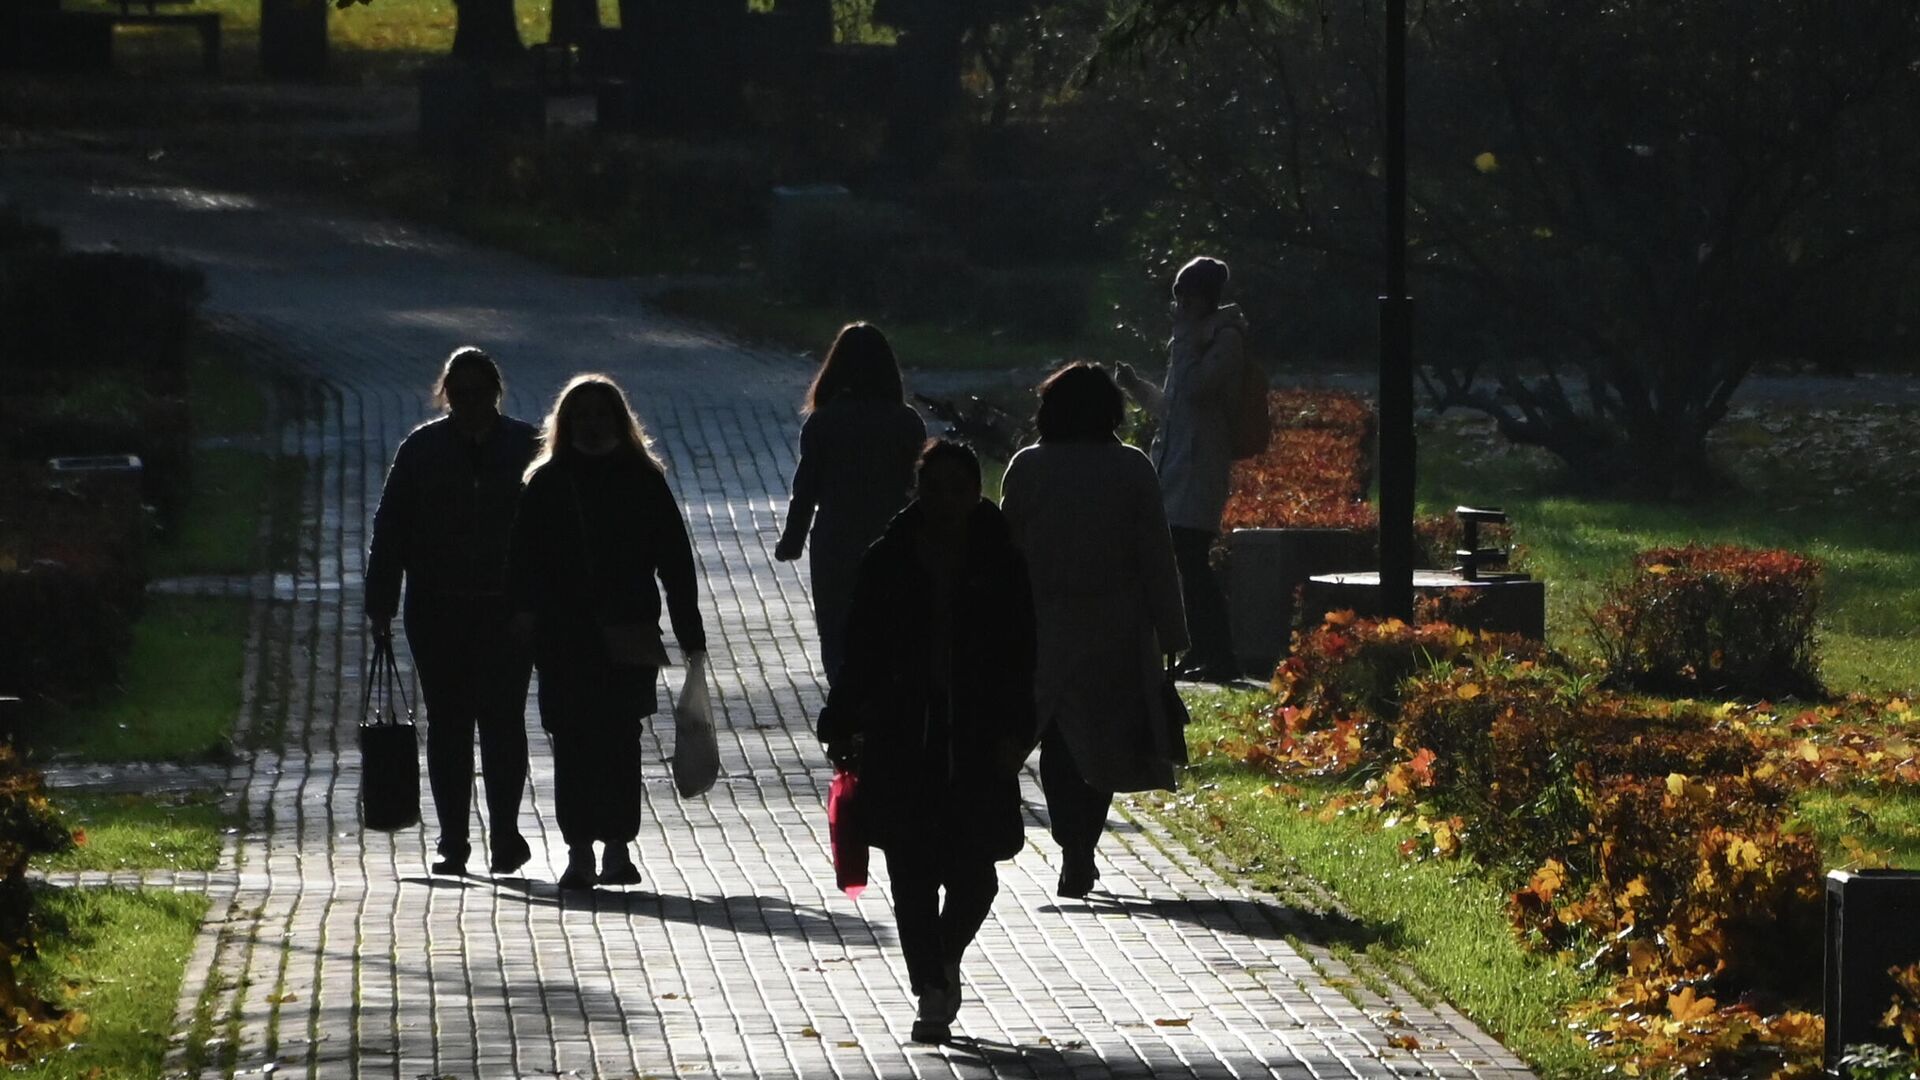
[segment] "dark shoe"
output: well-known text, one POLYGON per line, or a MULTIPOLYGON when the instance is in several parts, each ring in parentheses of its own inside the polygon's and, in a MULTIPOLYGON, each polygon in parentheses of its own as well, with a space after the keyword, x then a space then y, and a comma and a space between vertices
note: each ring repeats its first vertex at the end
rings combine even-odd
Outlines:
POLYGON ((531 859, 532 852, 528 843, 522 836, 516 835, 494 848, 489 867, 491 873, 497 875, 509 874, 520 869, 531 859))
POLYGON ((958 997, 952 988, 923 991, 918 998, 918 1011, 910 1033, 911 1040, 916 1043, 933 1045, 944 1044, 951 1039, 950 1023, 956 1008, 952 1000, 958 997))
POLYGON ((611 886, 636 885, 642 882, 641 873, 628 854, 624 844, 609 847, 603 859, 599 880, 601 884, 611 886))
POLYGON ((1064 863, 1056 888, 1056 896, 1072 899, 1083 899, 1089 894, 1099 874, 1091 851, 1084 854, 1069 854, 1064 856, 1064 863))
POLYGON ((570 853, 567 868, 558 881, 558 886, 564 890, 591 890, 598 881, 590 848, 586 849, 573 849, 570 853))
POLYGON ((466 857, 444 856, 431 864, 430 871, 433 875, 452 876, 464 876, 466 872, 466 857))

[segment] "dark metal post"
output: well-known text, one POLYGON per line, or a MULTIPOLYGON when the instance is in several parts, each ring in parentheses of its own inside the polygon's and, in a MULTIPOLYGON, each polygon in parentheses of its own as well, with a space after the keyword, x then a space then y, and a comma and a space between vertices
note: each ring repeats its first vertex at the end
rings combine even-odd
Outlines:
POLYGON ((1381 614, 1412 619, 1413 528, 1415 449, 1413 425, 1412 302, 1407 295, 1406 250, 1406 0, 1386 0, 1385 166, 1386 176, 1386 293, 1380 297, 1379 448, 1380 505, 1379 532, 1381 614))

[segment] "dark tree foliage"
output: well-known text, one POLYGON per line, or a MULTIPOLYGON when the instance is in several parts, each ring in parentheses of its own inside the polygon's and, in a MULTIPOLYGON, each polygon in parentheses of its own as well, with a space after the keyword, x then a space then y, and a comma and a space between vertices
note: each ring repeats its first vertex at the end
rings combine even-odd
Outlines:
MULTIPOLYGON (((1902 341, 1920 244, 1920 142, 1912 134, 1920 109, 1920 7, 1907 0, 1768 0, 1744 5, 1711 0, 1413 0, 1409 47, 1410 237, 1422 379, 1438 404, 1486 412, 1512 440, 1552 450, 1586 483, 1666 494, 1693 489, 1708 473, 1704 439, 1756 362, 1785 358, 1836 365, 1902 341)), ((1174 194, 1154 222, 1166 244, 1212 243, 1252 268, 1290 346, 1364 351, 1380 276, 1382 7, 1375 1, 1144 0, 1110 27, 1098 69, 1117 100, 1128 102, 1174 194)))

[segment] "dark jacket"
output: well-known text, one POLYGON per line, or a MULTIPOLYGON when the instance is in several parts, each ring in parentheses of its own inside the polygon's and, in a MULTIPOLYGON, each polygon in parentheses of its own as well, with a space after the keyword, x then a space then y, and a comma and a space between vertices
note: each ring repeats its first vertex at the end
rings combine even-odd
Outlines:
MULTIPOLYGON (((673 635, 683 650, 705 651, 706 637, 699 609, 695 563, 684 519, 663 474, 637 454, 618 453, 600 458, 572 455, 545 464, 528 480, 512 532, 508 584, 514 610, 538 615, 534 654, 541 676, 543 723, 552 728, 551 704, 563 711, 596 707, 597 701, 577 696, 604 682, 613 666, 599 628, 604 625, 637 623, 656 628, 662 604, 655 577, 665 589, 673 635)), ((653 712, 650 695, 640 715, 653 712)))
POLYGON ((534 426, 507 416, 478 445, 465 438, 447 416, 416 427, 400 444, 388 473, 374 520, 365 578, 365 608, 369 616, 391 618, 398 612, 403 573, 409 595, 491 595, 504 594, 508 545, 524 472, 538 451, 539 435, 534 426))
POLYGON ((950 715, 942 722, 934 697, 932 578, 919 562, 917 533, 923 520, 917 503, 902 511, 862 560, 849 621, 847 656, 821 716, 819 736, 828 744, 844 744, 857 734, 865 737, 859 765, 861 820, 870 842, 884 849, 900 845, 961 850, 995 859, 1012 858, 1024 843, 1016 760, 1035 740, 1033 606, 1026 568, 998 508, 983 499, 970 522, 968 544, 951 605, 950 715))

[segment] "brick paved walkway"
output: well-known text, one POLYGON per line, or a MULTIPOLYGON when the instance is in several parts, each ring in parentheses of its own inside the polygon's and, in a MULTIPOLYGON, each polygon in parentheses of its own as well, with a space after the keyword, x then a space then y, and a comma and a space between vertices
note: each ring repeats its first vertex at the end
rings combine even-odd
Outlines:
POLYGON ((73 243, 163 252, 208 270, 213 320, 302 389, 287 399, 279 450, 308 463, 299 568, 252 582, 254 620, 239 741, 264 748, 227 778, 247 823, 216 874, 145 880, 208 892, 216 899, 181 998, 183 1031, 199 1011, 221 1043, 213 1059, 246 1076, 885 1076, 1524 1077, 1519 1062, 1449 1008, 1422 1006, 1389 971, 1357 975, 1313 940, 1312 918, 1219 879, 1151 824, 1122 823, 1102 849, 1106 899, 1059 904, 1033 776, 1026 783, 1035 841, 1003 871, 1003 892, 964 970, 969 998, 952 1048, 906 1045, 912 1010, 883 886, 850 903, 832 887, 822 807, 828 769, 807 728, 820 699, 805 586, 796 569, 771 561, 806 369, 792 358, 747 349, 648 311, 622 283, 573 279, 409 228, 302 204, 272 205, 161 182, 107 163, 0 163, 0 183, 57 221, 73 243), (471 341, 495 351, 508 373, 511 412, 534 418, 567 373, 596 368, 616 374, 661 439, 702 560, 726 775, 707 798, 678 800, 664 763, 671 731, 649 733, 641 887, 562 897, 551 884, 565 858, 550 811, 551 760, 532 708, 533 786, 522 824, 537 851, 524 879, 429 878, 430 838, 420 828, 390 836, 358 829, 353 735, 361 651, 360 574, 368 521, 392 446, 425 413, 424 386, 450 346, 471 341))

